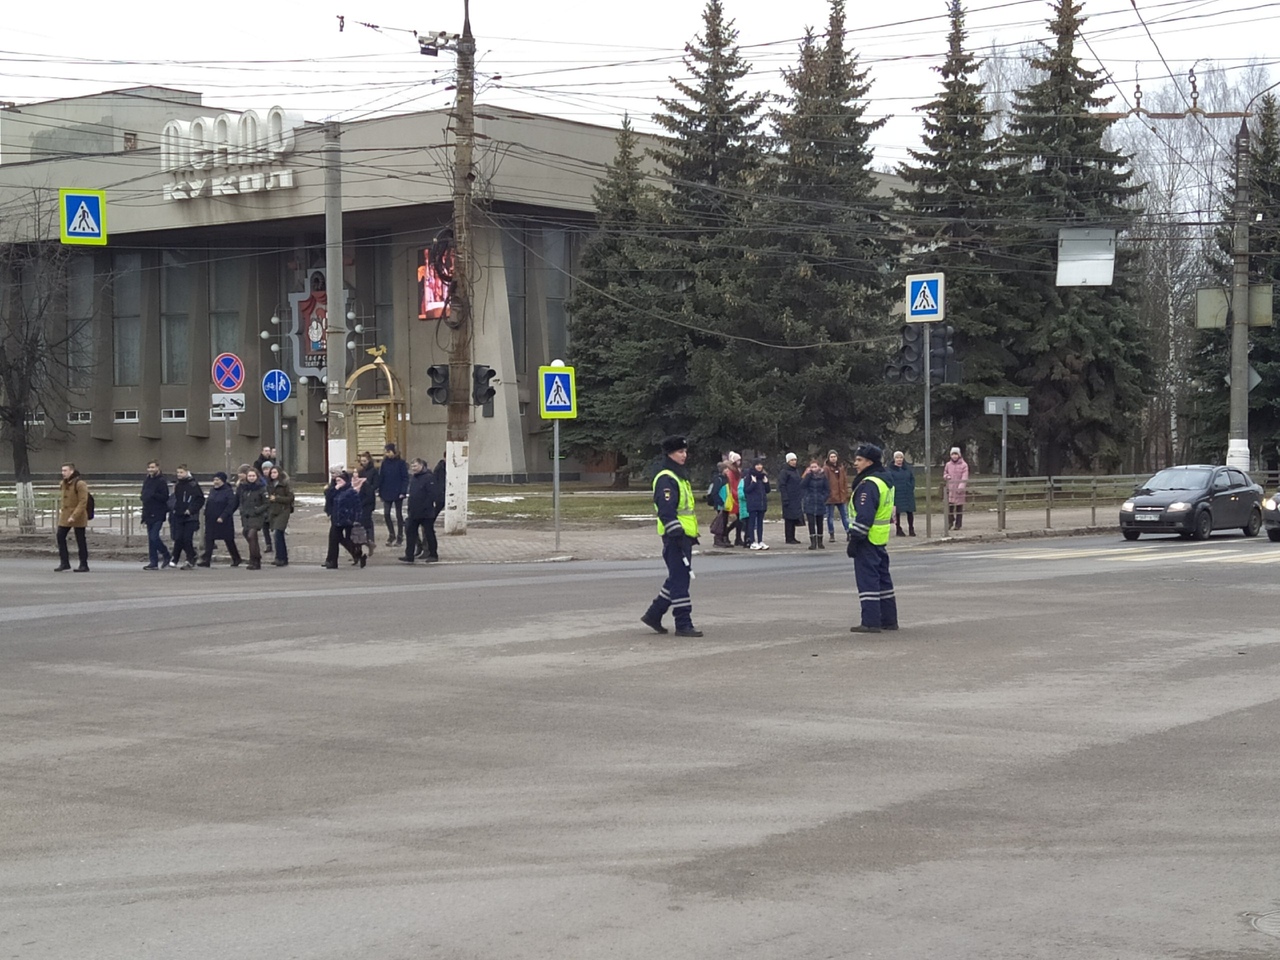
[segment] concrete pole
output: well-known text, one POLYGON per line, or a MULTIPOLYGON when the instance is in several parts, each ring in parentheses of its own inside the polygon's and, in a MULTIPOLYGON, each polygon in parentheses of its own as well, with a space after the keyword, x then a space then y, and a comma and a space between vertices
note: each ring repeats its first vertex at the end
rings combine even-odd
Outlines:
POLYGON ((345 382, 346 374, 346 307, 343 277, 341 171, 341 132, 339 124, 326 124, 322 155, 325 172, 325 224, 327 313, 326 342, 326 389, 328 439, 327 443, 328 467, 350 466, 345 382))
POLYGON ((1249 314, 1249 241, 1250 136, 1247 119, 1243 119, 1235 141, 1236 177, 1235 183, 1233 252, 1234 264, 1231 300, 1231 356, 1230 411, 1227 465, 1246 470, 1250 467, 1248 419, 1249 367, 1248 360, 1249 314))
POLYGON ((470 218, 472 196, 473 168, 475 61, 476 44, 470 28, 468 1, 464 6, 463 32, 457 44, 457 96, 453 120, 455 135, 454 191, 455 281, 451 299, 449 320, 452 331, 449 359, 450 374, 446 442, 447 467, 443 533, 447 535, 465 535, 467 527, 467 506, 469 471, 469 428, 472 411, 471 383, 472 353, 472 300, 471 279, 473 258, 470 218))

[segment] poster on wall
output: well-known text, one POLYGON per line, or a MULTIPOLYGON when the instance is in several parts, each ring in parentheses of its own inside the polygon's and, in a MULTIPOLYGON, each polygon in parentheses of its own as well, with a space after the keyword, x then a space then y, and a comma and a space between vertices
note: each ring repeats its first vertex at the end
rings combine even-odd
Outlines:
POLYGON ((447 319, 450 314, 450 296, 454 261, 451 243, 437 242, 433 247, 420 250, 417 276, 418 288, 419 320, 447 319))
POLYGON ((295 369, 298 375, 317 376, 323 379, 326 375, 328 311, 326 273, 323 268, 309 268, 306 274, 306 288, 304 292, 289 294, 292 317, 292 333, 295 339, 295 369))

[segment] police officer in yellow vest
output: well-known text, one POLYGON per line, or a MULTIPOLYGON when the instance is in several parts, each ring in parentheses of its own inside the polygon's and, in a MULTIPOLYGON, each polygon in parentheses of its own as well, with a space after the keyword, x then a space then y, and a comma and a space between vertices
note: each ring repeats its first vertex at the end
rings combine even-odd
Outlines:
POLYGON ((879 633, 883 630, 898 630, 898 615, 887 550, 893 507, 893 491, 882 469, 882 449, 872 444, 862 444, 855 450, 854 463, 856 474, 851 498, 852 514, 847 553, 854 559, 855 577, 861 608, 861 623, 850 628, 853 633, 879 633))
POLYGON ((669 608, 672 612, 677 637, 702 637, 703 633, 694 627, 691 617, 691 601, 689 593, 692 549, 698 542, 698 531, 693 490, 685 465, 688 452, 685 437, 671 436, 662 440, 661 449, 666 458, 653 480, 653 500, 657 516, 657 531, 663 539, 663 558, 667 566, 668 576, 659 593, 641 618, 642 622, 658 633, 669 633, 660 621, 669 608))

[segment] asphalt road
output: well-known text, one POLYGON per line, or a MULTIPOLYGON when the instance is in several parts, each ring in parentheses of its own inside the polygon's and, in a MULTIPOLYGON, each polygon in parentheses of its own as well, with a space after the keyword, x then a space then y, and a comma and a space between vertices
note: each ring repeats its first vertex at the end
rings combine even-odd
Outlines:
POLYGON ((332 573, 298 565, 260 577, 231 569, 141 574, 134 563, 96 562, 92 575, 57 574, 29 560, 0 560, 0 958, 124 960, 630 958, 1046 958, 1273 958, 1280 952, 1280 839, 1275 735, 1280 719, 1280 631, 1275 627, 1280 544, 1220 535, 1207 543, 1081 538, 919 550, 894 561, 903 630, 856 638, 851 566, 840 551, 782 557, 712 556, 695 560, 694 618, 707 635, 696 642, 651 634, 636 621, 662 578, 656 562, 373 568, 332 573))

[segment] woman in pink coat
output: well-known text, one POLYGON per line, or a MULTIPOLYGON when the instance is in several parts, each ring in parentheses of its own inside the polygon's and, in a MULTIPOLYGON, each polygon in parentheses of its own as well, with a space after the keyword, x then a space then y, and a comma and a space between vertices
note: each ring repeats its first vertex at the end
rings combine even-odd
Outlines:
POLYGON ((951 447, 949 458, 943 469, 943 497, 947 505, 947 530, 955 529, 959 530, 962 526, 969 467, 963 458, 959 447, 951 447))

